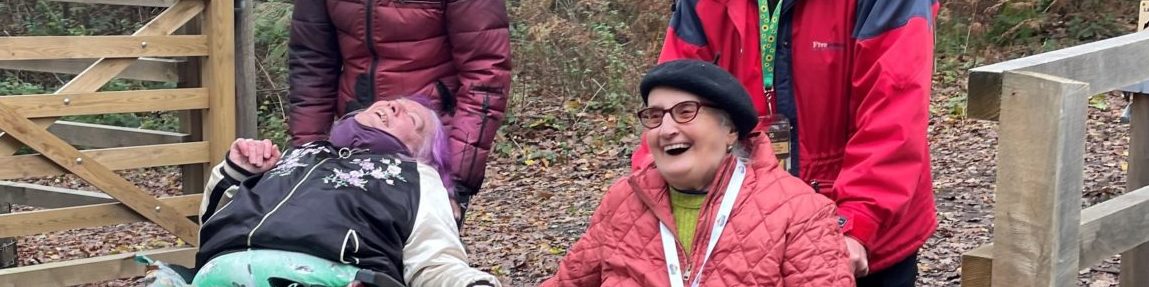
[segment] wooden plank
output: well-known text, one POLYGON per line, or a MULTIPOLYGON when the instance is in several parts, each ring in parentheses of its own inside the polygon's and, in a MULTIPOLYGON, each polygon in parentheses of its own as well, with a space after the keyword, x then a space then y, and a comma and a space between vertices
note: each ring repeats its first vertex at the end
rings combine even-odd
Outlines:
MULTIPOLYGON (((79 75, 74 78, 57 91, 57 93, 87 93, 96 91, 113 78, 136 62, 136 58, 122 59, 111 59, 105 58, 97 61, 79 75)), ((182 0, 163 12, 136 32, 133 36, 156 36, 169 35, 181 26, 204 10, 204 2, 200 0, 182 0)), ((8 136, 0 135, 0 154, 14 154, 22 144, 8 136)), ((50 126, 55 120, 51 118, 43 118, 32 120, 38 125, 44 127, 50 126)))
POLYGON ((30 36, 0 37, 0 60, 73 59, 151 57, 182 56, 203 56, 207 54, 207 37, 200 35, 178 35, 176 36, 30 36))
POLYGON ((212 162, 222 162, 227 151, 236 137, 236 100, 235 69, 234 10, 233 0, 214 0, 209 3, 204 12, 203 33, 209 37, 210 41, 209 46, 210 54, 203 63, 202 72, 204 84, 209 90, 209 107, 204 114, 204 134, 206 141, 210 144, 209 153, 212 162))
POLYGON ((144 255, 157 260, 188 266, 194 265, 194 259, 196 248, 180 247, 121 254, 27 266, 0 270, 0 287, 24 287, 28 286, 47 287, 57 287, 70 286, 144 275, 144 266, 133 261, 136 255, 144 255))
MULTIPOLYGON (((1129 141, 1130 143, 1128 160, 1129 168, 1126 176, 1127 182, 1127 190, 1142 190, 1149 185, 1149 95, 1143 94, 1136 94, 1132 97, 1129 141)), ((1119 235, 1131 236, 1142 240, 1140 245, 1120 247, 1134 247, 1127 250, 1121 250, 1121 272, 1119 279, 1122 286, 1149 286, 1149 257, 1149 243, 1144 242, 1149 239, 1148 224, 1142 224, 1140 230, 1136 229, 1138 225, 1124 225, 1119 230, 1126 231, 1119 235)), ((1138 210, 1130 210, 1136 222, 1145 223, 1149 214, 1149 208, 1138 210)), ((1143 19, 1149 18, 1149 1, 1143 1, 1142 5, 1143 19)), ((1120 197, 1131 196, 1128 192, 1120 197)), ((1137 195, 1136 191, 1131 195, 1137 195)), ((1121 237, 1127 239, 1131 238, 1121 237)))
POLYGON ((48 1, 61 2, 66 2, 88 4, 98 4, 115 5, 134 6, 157 7, 167 7, 171 6, 179 0, 50 0, 48 1))
MULTIPOLYGON (((106 203, 100 204, 51 209, 36 211, 13 213, 0 216, 0 237, 23 236, 68 230, 148 221, 148 219, 141 216, 122 203, 106 203)), ((200 201, 203 195, 183 195, 179 196, 162 198, 159 201, 173 208, 172 212, 182 217, 193 216, 198 216, 200 201)))
POLYGON ((967 114, 973 118, 991 120, 997 120, 1001 110, 1003 73, 1007 71, 1030 71, 1089 83, 1089 89, 1083 95, 1092 95, 1110 91, 1149 79, 1149 51, 1149 33, 1135 33, 1032 56, 976 68, 970 70, 967 114))
MULTIPOLYGON (((122 170, 149 167, 207 163, 209 158, 207 152, 208 144, 204 142, 185 143, 91 150, 81 151, 85 156, 97 161, 113 170, 122 170)), ((0 180, 61 175, 68 173, 41 155, 22 155, 16 156, 0 157, 0 180)))
POLYGON ((58 165, 64 168, 128 206, 153 222, 161 226, 186 242, 198 242, 198 226, 186 218, 179 215, 170 207, 152 197, 105 166, 80 152, 62 140, 54 136, 24 117, 14 109, 0 102, 0 129, 7 131, 10 135, 46 156, 58 165))
MULTIPOLYGON (((1149 30, 1149 0, 1142 0, 1138 8, 1139 12, 1138 27, 1137 31, 1149 30)), ((1126 92, 1141 93, 1149 93, 1149 80, 1119 89, 1126 92)))
POLYGON ((255 0, 233 0, 237 1, 235 34, 237 47, 236 64, 236 93, 237 97, 236 104, 236 118, 237 136, 245 138, 255 138, 259 137, 257 126, 258 116, 257 89, 257 82, 255 62, 254 27, 253 7, 255 0))
POLYGON ((990 287, 992 275, 992 263, 993 259, 992 252, 992 244, 988 244, 977 248, 967 252, 962 255, 961 268, 961 287, 990 287))
POLYGON ((153 130, 74 122, 64 121, 58 121, 47 130, 72 145, 90 148, 106 148, 151 145, 178 143, 189 141, 187 134, 153 130))
MULTIPOLYGON (((0 238, 0 269, 16 267, 18 264, 18 253, 16 244, 17 242, 15 237, 8 237, 6 238, 0 238)), ((0 201, 0 214, 6 214, 11 212, 12 207, 11 203, 0 201)))
POLYGON ((59 208, 83 205, 110 203, 116 201, 111 197, 102 193, 54 187, 34 184, 5 181, 0 181, 0 202, 7 202, 15 204, 45 208, 59 208))
POLYGON ((1079 253, 1078 234, 1081 212, 1080 202, 1083 183, 1085 124, 1088 84, 1031 72, 1006 72, 1004 76, 1001 122, 999 128, 999 147, 994 239, 996 260, 992 263, 992 285, 1025 287, 1048 286, 1075 286, 1079 253))
MULTIPOLYGON (((1116 254, 1129 250, 1149 240, 1149 188, 1144 187, 1095 205, 1082 211, 1080 234, 1080 245, 1081 255, 1079 260, 1083 267, 1097 263, 1116 254)), ((1122 267, 1127 262, 1123 256, 1122 267)))
MULTIPOLYGON (((184 61, 174 59, 152 58, 141 58, 130 66, 115 78, 162 82, 173 82, 178 81, 175 71, 175 65, 184 61)), ((57 59, 55 60, 22 60, 0 61, 0 69, 26 71, 71 74, 79 74, 94 63, 94 59, 57 59)))
MULTIPOLYGON (((1137 190, 1092 206, 1082 211, 1079 233, 1081 251, 1078 258, 1079 268, 1088 267, 1110 257, 1114 254, 1130 249, 1149 240, 1149 187, 1143 187, 1137 190)), ((962 269, 962 287, 988 286, 991 270, 985 269, 993 260, 993 244, 987 244, 963 254, 962 269)), ((1122 269, 1122 274, 1140 274, 1142 269, 1130 269, 1138 272, 1126 272, 1122 269)), ((1122 256, 1122 267, 1126 266, 1126 258, 1122 256)), ((1145 286, 1143 285, 1120 285, 1124 286, 1145 286)))
MULTIPOLYGON (((183 194, 194 194, 203 192, 208 178, 207 171, 213 163, 185 165, 180 166, 181 172, 181 188, 183 194)), ((180 132, 189 134, 189 141, 203 141, 204 123, 202 110, 189 110, 177 112, 180 125, 180 132)), ((203 58, 195 57, 180 65, 178 70, 180 80, 176 87, 202 87, 202 68, 203 58)), ((187 34, 202 34, 203 18, 202 15, 189 21, 178 33, 187 34)))
POLYGON ((0 103, 4 104, 19 110, 27 117, 31 118, 120 113, 126 113, 183 110, 207 108, 208 101, 207 88, 188 88, 186 89, 167 89, 105 92, 85 93, 65 93, 34 95, 24 95, 0 97, 0 103))

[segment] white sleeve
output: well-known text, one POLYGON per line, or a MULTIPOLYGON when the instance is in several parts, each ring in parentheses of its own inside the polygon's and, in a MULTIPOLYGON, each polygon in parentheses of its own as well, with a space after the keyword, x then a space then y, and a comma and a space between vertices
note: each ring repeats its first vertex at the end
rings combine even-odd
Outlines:
POLYGON ((462 287, 485 281, 492 286, 501 286, 497 279, 492 275, 470 267, 467 261, 467 256, 459 236, 446 190, 437 172, 428 166, 419 163, 420 198, 414 227, 403 249, 404 279, 411 287, 430 286, 462 287))
POLYGON ((226 160, 211 168, 211 174, 204 190, 199 211, 200 225, 223 206, 230 202, 239 188, 240 183, 254 175, 243 170, 233 163, 226 160))

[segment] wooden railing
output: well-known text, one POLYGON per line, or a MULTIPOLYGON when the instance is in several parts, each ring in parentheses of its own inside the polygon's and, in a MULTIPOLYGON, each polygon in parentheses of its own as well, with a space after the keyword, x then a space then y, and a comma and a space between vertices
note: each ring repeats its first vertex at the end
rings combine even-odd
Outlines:
MULTIPOLYGON (((66 0, 68 2, 167 7, 164 11, 130 36, 52 36, 0 37, 0 68, 78 74, 53 94, 0 96, 0 201, 46 208, 41 210, 0 215, 0 238, 144 221, 156 223, 191 246, 141 252, 162 260, 183 264, 192 264, 199 227, 190 217, 196 215, 200 199, 196 194, 159 198, 154 197, 112 171, 159 166, 183 166, 185 192, 202 188, 203 172, 208 164, 221 161, 227 149, 236 136, 236 67, 233 0, 66 0), (176 133, 57 121, 62 116, 181 110, 184 132, 176 133), (18 178, 74 174, 102 192, 88 192, 6 181, 18 178), (180 82, 180 88, 113 92, 100 92, 100 88, 114 78, 180 82), (12 155, 22 147, 30 147, 36 154, 12 155), (174 35, 181 27, 188 35, 174 35), (77 146, 92 148, 80 151, 77 146)), ((120 254, 4 269, 0 269, 0 286, 66 286, 143 275, 143 268, 131 260, 132 254, 120 254)))
POLYGON ((970 73, 968 110, 970 117, 1000 121, 996 198, 993 242, 964 254, 962 262, 962 286, 1001 286, 1018 287, 1041 286, 1077 286, 1078 270, 1116 254, 1121 253, 1120 286, 1149 286, 1149 186, 1149 110, 1149 95, 1139 95, 1132 97, 1127 183, 1128 193, 1082 210, 1080 197, 1084 187, 1085 126, 1088 97, 1149 80, 1149 31, 1124 36, 973 69, 970 73))

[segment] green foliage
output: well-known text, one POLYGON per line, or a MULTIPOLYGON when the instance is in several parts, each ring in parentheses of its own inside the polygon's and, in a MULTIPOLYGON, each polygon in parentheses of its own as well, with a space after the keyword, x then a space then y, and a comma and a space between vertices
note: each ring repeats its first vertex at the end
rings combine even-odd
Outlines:
POLYGON ((286 147, 290 139, 286 124, 287 68, 287 57, 290 19, 293 9, 291 1, 284 1, 259 2, 255 3, 254 38, 256 54, 257 72, 258 130, 260 138, 270 139, 282 147, 286 147))
POLYGON ((26 82, 18 78, 13 77, 1 80, 0 81, 0 96, 15 95, 40 94, 45 93, 45 89, 41 86, 36 84, 26 82))
MULTIPOLYGON (((944 1, 937 25, 935 83, 961 83, 968 75, 968 70, 974 67, 1054 50, 1122 35, 1134 31, 1127 23, 1136 18, 1133 8, 1136 3, 1113 0, 1056 1, 1052 0, 1008 0, 982 1, 967 0, 963 1, 944 1)), ((966 98, 963 91, 946 91, 945 99, 934 108, 959 117, 965 115, 966 98)))
POLYGON ((289 135, 286 123, 286 116, 284 113, 284 109, 281 104, 277 102, 272 102, 277 98, 265 98, 263 102, 260 102, 258 109, 258 125, 259 137, 265 139, 269 139, 281 147, 285 147, 289 146, 290 135, 289 135))
POLYGON ((1098 94, 1090 97, 1089 102, 1090 107, 1100 110, 1108 110, 1109 106, 1106 94, 1098 94))

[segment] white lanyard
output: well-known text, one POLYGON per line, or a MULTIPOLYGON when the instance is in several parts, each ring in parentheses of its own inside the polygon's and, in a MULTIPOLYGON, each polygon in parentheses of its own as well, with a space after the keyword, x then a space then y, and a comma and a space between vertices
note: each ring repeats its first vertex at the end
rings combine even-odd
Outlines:
MULTIPOLYGON (((690 286, 695 287, 699 286, 701 275, 706 263, 721 235, 727 222, 727 218, 731 211, 734 203, 739 194, 746 171, 745 165, 741 162, 737 161, 736 168, 727 187, 714 222, 710 236, 706 252, 702 262, 697 271, 697 275, 690 286)), ((660 222, 661 239, 667 263, 667 269, 672 287, 683 287, 684 279, 681 274, 680 261, 679 261, 675 238, 666 224, 660 222)))

